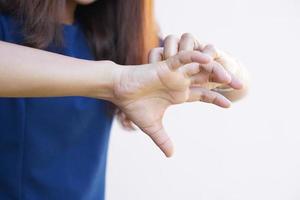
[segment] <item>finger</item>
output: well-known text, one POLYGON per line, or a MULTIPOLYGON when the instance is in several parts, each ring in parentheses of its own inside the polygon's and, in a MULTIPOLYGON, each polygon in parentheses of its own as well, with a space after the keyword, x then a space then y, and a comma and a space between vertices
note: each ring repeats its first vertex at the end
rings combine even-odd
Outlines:
POLYGON ((244 85, 242 81, 230 72, 227 73, 230 73, 232 78, 230 83, 227 85, 234 89, 240 90, 243 89, 244 85))
POLYGON ((124 128, 129 131, 131 131, 136 130, 134 126, 132 121, 126 118, 121 121, 123 128, 124 128))
POLYGON ((239 90, 243 89, 244 85, 239 79, 234 76, 231 76, 231 82, 227 84, 225 84, 219 83, 215 81, 209 82, 210 80, 208 76, 208 75, 200 73, 193 75, 190 77, 191 81, 191 85, 200 85, 204 87, 209 89, 213 89, 217 87, 223 87, 227 89, 234 89, 239 90))
POLYGON ((213 61, 207 64, 201 65, 200 66, 201 70, 202 70, 208 73, 209 77, 209 81, 218 83, 227 84, 231 82, 231 75, 226 71, 222 65, 215 61, 213 61))
POLYGON ((210 44, 206 45, 202 51, 202 53, 206 54, 210 56, 214 59, 218 59, 220 57, 220 53, 219 50, 213 45, 210 44))
POLYGON ((195 46, 196 44, 195 49, 196 50, 197 50, 202 52, 207 45, 207 44, 201 41, 197 40, 195 40, 195 46))
POLYGON ((132 121, 127 119, 126 118, 123 122, 123 125, 127 130, 132 131, 136 130, 136 128, 134 126, 132 121))
MULTIPOLYGON (((200 75, 202 79, 204 76, 209 76, 209 73, 213 73, 211 76, 204 79, 205 81, 209 80, 213 82, 220 83, 225 83, 232 87, 240 87, 241 82, 236 78, 232 75, 226 70, 218 63, 216 62, 212 62, 212 63, 205 65, 202 66, 197 63, 194 63, 186 64, 182 69, 187 77, 190 77, 200 75), (201 72, 201 68, 204 68, 205 72, 207 72, 206 74, 200 73, 198 72, 201 72), (231 76, 235 78, 232 80, 231 76)), ((192 81, 194 80, 193 78, 192 81)))
POLYGON ((119 122, 121 123, 122 119, 123 121, 122 111, 121 110, 117 110, 116 115, 119 122))
POLYGON ((124 123, 125 118, 125 114, 121 111, 118 111, 117 116, 117 118, 122 127, 126 129, 126 125, 124 123))
POLYGON ((207 64, 211 61, 211 57, 204 54, 200 52, 196 51, 182 51, 176 55, 171 57, 167 60, 166 59, 167 64, 171 70, 176 70, 180 67, 186 64, 192 63, 207 64))
POLYGON ((147 128, 144 128, 142 129, 153 141, 160 149, 165 155, 166 157, 170 157, 172 156, 174 151, 174 147, 172 142, 161 123, 160 123, 147 128))
POLYGON ((168 59, 168 58, 173 56, 177 54, 178 52, 179 39, 175 36, 173 35, 169 35, 169 37, 168 35, 164 41, 163 56, 164 61, 165 60, 168 59))
POLYGON ((238 90, 243 88, 243 83, 239 78, 238 73, 237 73, 241 66, 240 65, 238 62, 238 61, 228 54, 222 51, 219 51, 219 58, 216 59, 216 61, 222 65, 228 72, 229 73, 231 74, 232 78, 232 82, 227 85, 233 88, 238 90))
POLYGON ((136 126, 135 128, 134 124, 130 119, 126 118, 124 121, 124 123, 128 129, 128 130, 132 131, 136 130, 136 126))
POLYGON ((182 66, 182 70, 186 77, 191 77, 199 73, 200 71, 200 64, 198 63, 189 63, 191 64, 186 64, 183 68, 182 66))
POLYGON ((195 50, 196 46, 195 39, 193 35, 189 33, 184 33, 186 34, 183 34, 180 40, 179 45, 179 51, 191 51, 195 50))
POLYGON ((218 62, 216 63, 220 63, 225 70, 231 75, 231 81, 232 82, 228 83, 228 86, 234 89, 238 89, 238 90, 243 88, 243 84, 237 77, 233 75, 230 69, 236 64, 234 63, 236 62, 232 61, 231 57, 226 54, 226 53, 219 50, 214 46, 210 44, 208 45, 206 45, 202 52, 210 56, 218 62), (226 58, 228 59, 225 59, 226 58), (230 61, 232 62, 229 62, 230 61))
POLYGON ((149 63, 155 63, 159 62, 163 60, 163 51, 164 51, 162 47, 158 47, 160 48, 155 48, 150 51, 148 59, 149 63))
POLYGON ((126 116, 126 114, 121 111, 119 111, 117 115, 117 118, 123 128, 129 131, 136 130, 134 126, 132 121, 126 116))
POLYGON ((190 90, 190 95, 188 100, 189 102, 200 101, 213 104, 218 106, 221 107, 226 108, 230 107, 231 103, 229 100, 222 95, 216 92, 209 90, 205 88, 197 87, 191 87, 190 90))
POLYGON ((207 74, 199 73, 190 77, 191 81, 191 85, 195 85, 193 84, 200 85, 207 84, 209 81, 209 76, 207 74))

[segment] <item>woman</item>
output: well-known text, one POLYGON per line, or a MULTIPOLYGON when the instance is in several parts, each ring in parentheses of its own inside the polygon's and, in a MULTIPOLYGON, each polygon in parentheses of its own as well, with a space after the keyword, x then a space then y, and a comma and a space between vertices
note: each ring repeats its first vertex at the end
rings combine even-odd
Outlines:
POLYGON ((230 63, 237 67, 237 63, 211 46, 199 43, 190 34, 186 34, 179 40, 172 36, 167 37, 163 48, 157 48, 158 40, 152 15, 152 2, 148 0, 97 0, 1 0, 0 31, 0 186, 0 199, 73 199, 95 199, 99 200, 104 198, 105 171, 108 140, 111 126, 113 105, 118 108, 123 125, 130 128, 131 121, 147 134, 164 153, 168 158, 173 152, 173 146, 162 125, 162 118, 165 111, 170 105, 187 102, 200 101, 212 103, 225 108, 230 106, 230 102, 224 95, 232 100, 242 97, 246 90, 242 83, 225 67, 230 63), (150 50, 149 64, 145 64, 150 50))

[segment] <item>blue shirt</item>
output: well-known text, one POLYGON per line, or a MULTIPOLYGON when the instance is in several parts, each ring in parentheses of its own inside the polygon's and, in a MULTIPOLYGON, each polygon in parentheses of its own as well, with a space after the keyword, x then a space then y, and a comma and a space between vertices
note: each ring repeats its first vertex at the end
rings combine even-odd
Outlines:
MULTIPOLYGON (((15 199, 24 200, 104 200, 105 173, 109 135, 113 118, 110 109, 110 103, 102 100, 80 97, 55 97, 51 98, 0 98, 0 200, 10 200, 15 199)), ((48 51, 83 59, 93 60, 94 58, 89 48, 85 37, 79 24, 64 25, 63 30, 65 45, 59 48, 49 45, 48 51)), ((0 19, 0 40, 18 44, 22 44, 23 38, 19 24, 11 17, 1 14, 0 19)))

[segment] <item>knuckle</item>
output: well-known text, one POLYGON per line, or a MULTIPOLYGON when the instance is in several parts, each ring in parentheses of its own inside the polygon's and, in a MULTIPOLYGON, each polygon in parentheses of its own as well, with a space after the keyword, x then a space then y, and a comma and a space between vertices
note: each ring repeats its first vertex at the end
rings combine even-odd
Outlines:
POLYGON ((210 103, 214 103, 216 98, 216 95, 210 92, 208 93, 207 93, 206 97, 208 102, 210 103))
POLYGON ((201 97, 201 101, 204 102, 209 103, 207 94, 206 93, 202 93, 201 97))
POLYGON ((203 93, 200 93, 198 99, 198 101, 205 102, 203 97, 203 93))
POLYGON ((204 91, 199 95, 200 97, 200 101, 208 103, 211 103, 214 98, 212 94, 210 92, 204 91))
POLYGON ((154 48, 150 50, 149 55, 150 56, 156 54, 157 50, 157 48, 154 48))
POLYGON ((172 34, 173 35, 168 35, 165 39, 164 41, 166 42, 171 41, 178 40, 178 37, 177 36, 172 34))
POLYGON ((207 44, 205 48, 210 50, 214 55, 214 57, 218 58, 219 56, 220 58, 220 53, 216 46, 212 44, 207 44))
POLYGON ((160 147, 166 145, 170 140, 170 138, 168 137, 164 138, 163 140, 158 143, 158 147, 159 145, 160 147))
POLYGON ((149 51, 148 56, 148 61, 151 62, 157 62, 161 60, 162 60, 163 54, 162 56, 163 50, 163 48, 161 47, 156 47, 158 48, 154 48, 149 51))
POLYGON ((188 39, 192 38, 193 39, 194 38, 193 34, 189 33, 186 33, 182 34, 181 38, 184 39, 188 39))
POLYGON ((214 68, 213 63, 209 63, 207 64, 203 64, 201 65, 201 69, 202 69, 208 73, 211 74, 212 73, 214 68))

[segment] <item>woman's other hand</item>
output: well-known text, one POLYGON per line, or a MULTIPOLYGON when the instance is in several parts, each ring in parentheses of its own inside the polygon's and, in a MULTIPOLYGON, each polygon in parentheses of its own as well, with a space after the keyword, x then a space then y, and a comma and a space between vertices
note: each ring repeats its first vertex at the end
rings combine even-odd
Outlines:
MULTIPOLYGON (((243 87, 239 87, 237 90, 225 84, 220 84, 212 82, 200 86, 216 91, 222 94, 232 101, 235 101, 243 98, 247 94, 249 86, 249 80, 248 73, 244 66, 236 59, 232 56, 217 48, 213 45, 204 43, 196 39, 193 35, 189 33, 185 33, 179 38, 173 35, 167 36, 164 41, 164 47, 154 49, 156 55, 152 57, 152 62, 157 62, 159 56, 162 60, 167 59, 172 56, 181 51, 188 51, 192 50, 199 51, 208 55, 212 57, 214 61, 222 65, 227 71, 233 75, 233 82, 237 81, 242 83, 243 87)), ((198 82, 194 84, 199 85, 198 82)))

